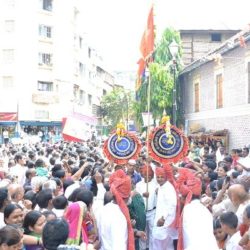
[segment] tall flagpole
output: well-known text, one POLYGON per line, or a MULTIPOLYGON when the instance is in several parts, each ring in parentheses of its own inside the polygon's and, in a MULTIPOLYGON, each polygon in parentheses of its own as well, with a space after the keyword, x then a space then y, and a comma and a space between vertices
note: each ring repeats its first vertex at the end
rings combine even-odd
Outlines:
MULTIPOLYGON (((151 79, 150 70, 149 72, 148 81, 148 85, 147 102, 147 113, 148 117, 147 126, 147 163, 146 176, 147 180, 146 187, 146 191, 148 194, 148 183, 149 169, 150 165, 149 160, 149 141, 150 125, 150 108, 151 104, 150 102, 151 86, 151 79)), ((148 196, 146 199, 146 212, 148 208, 148 196)))

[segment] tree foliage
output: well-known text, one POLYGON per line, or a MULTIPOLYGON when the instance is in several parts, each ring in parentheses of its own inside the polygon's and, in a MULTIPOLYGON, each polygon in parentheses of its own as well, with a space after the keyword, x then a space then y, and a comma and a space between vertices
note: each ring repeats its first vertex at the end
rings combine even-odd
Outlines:
MULTIPOLYGON (((150 110, 155 120, 161 118, 164 110, 170 115, 172 116, 173 90, 174 82, 172 57, 169 50, 169 46, 174 39, 180 46, 180 41, 181 41, 179 33, 172 29, 167 28, 164 32, 159 42, 156 46, 156 49, 154 55, 154 62, 150 63, 148 68, 150 76, 151 85, 150 98, 150 110)), ((137 119, 141 124, 142 120, 141 117, 141 113, 147 111, 147 93, 149 82, 149 77, 145 77, 142 82, 142 84, 137 94, 137 98, 138 102, 135 103, 135 110, 137 119)), ((176 80, 180 69, 181 49, 179 45, 179 50, 178 54, 176 58, 176 80)))
POLYGON ((117 123, 122 122, 126 124, 133 114, 134 96, 133 98, 132 92, 128 92, 124 90, 124 88, 119 87, 115 87, 111 92, 106 95, 102 97, 101 104, 101 110, 104 121, 108 126, 109 124, 110 129, 112 129, 116 127, 117 123))

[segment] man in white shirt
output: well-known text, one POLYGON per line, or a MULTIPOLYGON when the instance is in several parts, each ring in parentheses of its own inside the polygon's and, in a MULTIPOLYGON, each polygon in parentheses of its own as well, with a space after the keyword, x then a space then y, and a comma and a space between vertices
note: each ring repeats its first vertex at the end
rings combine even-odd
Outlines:
POLYGON ((109 203, 104 206, 100 212, 98 223, 98 227, 101 244, 101 250, 121 250, 134 249, 134 234, 131 223, 128 209, 126 204, 130 198, 131 188, 131 181, 130 177, 126 175, 124 171, 120 169, 113 173, 110 177, 110 189, 114 197, 114 201, 109 203))
POLYGON ((147 242, 146 242, 142 240, 140 242, 140 249, 147 249, 145 248, 153 249, 153 238, 152 233, 154 222, 156 207, 156 195, 157 183, 154 181, 153 176, 154 178, 154 173, 151 167, 149 166, 144 165, 143 169, 142 167, 141 169, 141 173, 143 177, 143 180, 137 183, 136 186, 136 191, 142 195, 143 197, 146 209, 146 224, 147 242), (147 185, 148 187, 148 192, 147 189, 147 185))
POLYGON ((177 231, 172 225, 175 220, 177 203, 177 199, 176 192, 174 187, 167 179, 167 175, 164 168, 157 167, 155 171, 156 176, 158 184, 159 184, 157 192, 157 200, 155 216, 153 231, 153 250, 163 250, 167 249, 170 250, 174 249, 173 240, 177 238, 177 231))
POLYGON ((232 212, 225 212, 227 213, 223 213, 220 217, 220 219, 222 231, 228 235, 225 245, 226 250, 240 250, 244 249, 239 245, 239 243, 242 237, 241 236, 239 231, 237 231, 238 224, 238 220, 236 215, 232 212))
POLYGON ((179 176, 177 182, 180 192, 182 196, 185 200, 185 205, 182 212, 182 217, 180 221, 180 227, 178 245, 178 250, 196 250, 200 249, 205 250, 218 250, 217 243, 213 233, 213 219, 212 215, 209 211, 200 201, 200 196, 202 188, 201 180, 196 177, 189 169, 183 168, 179 170, 179 176))
POLYGON ((19 154, 19 153, 15 155, 15 159, 16 165, 10 168, 9 171, 10 175, 15 178, 15 182, 16 182, 22 186, 24 185, 25 181, 25 175, 27 168, 28 167, 25 167, 26 162, 26 158, 23 154, 19 154))

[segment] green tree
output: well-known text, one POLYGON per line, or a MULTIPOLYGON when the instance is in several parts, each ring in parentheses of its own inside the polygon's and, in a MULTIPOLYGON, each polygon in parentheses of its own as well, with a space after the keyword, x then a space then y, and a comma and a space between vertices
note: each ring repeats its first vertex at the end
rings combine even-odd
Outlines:
POLYGON ((104 122, 108 125, 110 130, 114 129, 116 127, 117 123, 121 122, 125 125, 126 125, 133 115, 134 97, 131 91, 125 91, 124 88, 119 87, 115 87, 111 92, 106 95, 102 97, 101 104, 101 110, 104 120, 104 122))
MULTIPOLYGON (((169 28, 164 31, 162 36, 159 42, 156 46, 156 49, 154 55, 154 62, 149 64, 149 69, 151 83, 150 100, 150 110, 152 114, 154 119, 161 119, 164 109, 172 118, 172 105, 174 80, 173 73, 173 68, 172 57, 169 48, 170 43, 174 40, 180 45, 180 36, 178 32, 169 28)), ((138 102, 136 102, 135 107, 136 117, 140 124, 142 123, 141 113, 147 111, 147 99, 148 81, 149 81, 148 77, 145 77, 142 82, 141 86, 137 93, 137 98, 138 102)), ((176 79, 178 79, 178 73, 180 69, 181 48, 179 45, 179 50, 178 54, 176 58, 176 79)), ((179 120, 180 116, 177 113, 177 119, 179 120)))

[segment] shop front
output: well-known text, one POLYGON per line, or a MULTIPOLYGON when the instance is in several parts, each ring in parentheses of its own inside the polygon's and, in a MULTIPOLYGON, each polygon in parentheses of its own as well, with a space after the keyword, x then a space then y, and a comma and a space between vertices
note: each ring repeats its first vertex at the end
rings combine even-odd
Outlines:
POLYGON ((16 137, 17 133, 16 134, 17 117, 17 113, 13 112, 0 112, 0 144, 2 144, 4 140, 3 139, 3 133, 4 131, 8 131, 9 140, 10 139, 16 137))
POLYGON ((62 122, 58 121, 47 121, 49 122, 43 121, 20 121, 20 124, 21 130, 25 137, 26 136, 36 136, 40 137, 41 141, 51 141, 55 142, 61 140, 62 124, 62 122))

